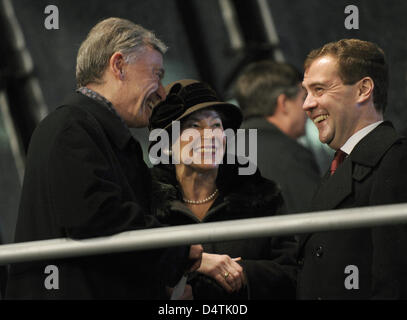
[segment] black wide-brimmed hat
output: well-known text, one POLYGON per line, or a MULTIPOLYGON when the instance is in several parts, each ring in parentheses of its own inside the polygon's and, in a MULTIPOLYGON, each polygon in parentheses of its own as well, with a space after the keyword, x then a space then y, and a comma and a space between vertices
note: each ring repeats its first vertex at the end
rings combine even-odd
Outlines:
POLYGON ((162 129, 167 130, 171 125, 173 121, 178 121, 199 110, 210 107, 219 111, 222 117, 223 129, 231 128, 235 130, 240 127, 242 120, 242 114, 240 108, 233 104, 220 101, 215 91, 208 84, 196 80, 184 79, 172 83, 166 86, 165 90, 167 95, 166 99, 159 103, 153 110, 150 118, 149 129, 162 129))

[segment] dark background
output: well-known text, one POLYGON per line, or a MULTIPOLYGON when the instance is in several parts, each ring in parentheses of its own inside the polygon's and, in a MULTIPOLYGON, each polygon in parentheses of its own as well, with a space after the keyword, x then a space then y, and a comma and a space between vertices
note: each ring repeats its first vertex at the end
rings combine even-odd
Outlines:
MULTIPOLYGON (((405 34, 407 30, 407 2, 400 0, 383 1, 379 0, 359 1, 323 0, 266 0, 274 22, 280 42, 277 47, 267 41, 261 20, 257 0, 229 0, 236 11, 238 24, 246 45, 240 49, 232 49, 222 13, 219 0, 120 0, 112 1, 96 0, 13 0, 12 5, 26 42, 26 46, 34 64, 34 68, 28 77, 38 79, 48 113, 56 108, 75 88, 75 63, 77 50, 90 28, 103 18, 114 16, 127 18, 155 32, 170 48, 165 57, 166 76, 164 84, 180 78, 196 78, 209 82, 224 99, 232 99, 229 86, 237 70, 247 62, 263 57, 272 57, 275 49, 280 49, 286 61, 301 68, 306 55, 311 49, 319 47, 325 43, 343 38, 358 38, 378 43, 386 53, 390 67, 390 84, 388 108, 385 117, 393 122, 398 130, 407 130, 406 90, 407 72, 407 47, 405 34), (59 30, 47 30, 44 26, 44 8, 51 3, 59 8, 59 30), (351 4, 359 8, 359 30, 348 30, 344 27, 345 7, 351 4)), ((12 241, 21 185, 11 149, 9 134, 6 129, 7 118, 0 114, 0 229, 5 242, 12 241)), ((9 103, 17 132, 26 132, 20 135, 21 149, 25 149, 33 125, 22 128, 21 119, 38 112, 34 103, 9 103)), ((2 64, 13 57, 13 53, 5 50, 1 56, 2 64)), ((146 139, 146 131, 136 129, 133 133, 141 139, 146 139)), ((9 100, 13 102, 13 96, 24 95, 16 89, 9 91, 9 100)), ((3 79, 0 89, 9 88, 3 79)), ((314 139, 310 132, 309 139, 314 139)))

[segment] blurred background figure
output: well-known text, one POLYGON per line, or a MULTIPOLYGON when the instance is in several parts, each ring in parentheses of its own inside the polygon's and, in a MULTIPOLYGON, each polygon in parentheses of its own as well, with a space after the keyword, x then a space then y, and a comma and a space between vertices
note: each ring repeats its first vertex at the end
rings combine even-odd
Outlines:
POLYGON ((288 213, 305 212, 312 197, 320 177, 319 168, 312 152, 299 143, 297 139, 305 135, 306 115, 302 108, 306 92, 301 88, 302 74, 289 64, 266 60, 250 64, 244 69, 236 81, 235 96, 242 110, 245 119, 241 128, 252 129, 257 129, 257 164, 263 176, 278 183, 281 187, 287 207, 288 213))
MULTIPOLYGON (((5 266, 0 266, 0 299, 2 299, 3 298, 5 294, 5 290, 7 277, 7 270, 5 266)), ((1 238, 0 236, 0 246, 2 243, 1 238)), ((1 236, 1 232, 0 235, 1 236)))
MULTIPOLYGON (((11 0, 0 0, 0 35, 2 42, 0 49, 0 244, 11 242, 13 238, 19 198, 24 173, 25 159, 25 154, 31 134, 37 123, 46 115, 46 108, 39 82, 34 73, 34 66, 32 58, 26 44, 21 26, 19 25, 11 0)), ((5 294, 7 266, 0 266, 0 300, 5 294)))
POLYGON ((0 183, 0 232, 3 242, 7 243, 12 241, 21 185, 24 173, 25 155, 32 132, 40 120, 46 115, 47 111, 38 79, 34 72, 34 63, 29 50, 26 45, 24 34, 10 0, 0 0, 0 34, 2 41, 0 48, 0 166, 1 170, 0 183))

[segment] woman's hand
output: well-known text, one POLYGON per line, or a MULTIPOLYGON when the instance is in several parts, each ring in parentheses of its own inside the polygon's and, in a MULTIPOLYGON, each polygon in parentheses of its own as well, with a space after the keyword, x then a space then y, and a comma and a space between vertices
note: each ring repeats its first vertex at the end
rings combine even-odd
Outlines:
POLYGON ((210 277, 217 281, 228 293, 239 291, 246 283, 246 280, 244 274, 243 269, 236 261, 241 260, 241 257, 235 258, 231 258, 230 256, 226 255, 203 253, 202 256, 202 262, 200 266, 197 271, 210 277))

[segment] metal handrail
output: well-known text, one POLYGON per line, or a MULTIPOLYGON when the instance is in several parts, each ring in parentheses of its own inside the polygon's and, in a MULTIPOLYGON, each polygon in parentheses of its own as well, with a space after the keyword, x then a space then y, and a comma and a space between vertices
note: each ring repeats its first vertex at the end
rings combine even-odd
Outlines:
POLYGON ((293 235, 316 232, 358 228, 407 223, 407 203, 403 204, 397 204, 336 210, 268 217, 246 219, 169 227, 128 231, 113 236, 79 240, 65 238, 0 245, 0 265, 14 263, 41 260, 84 256, 159 248, 190 244, 205 243, 220 241, 255 238, 270 236, 293 235))

